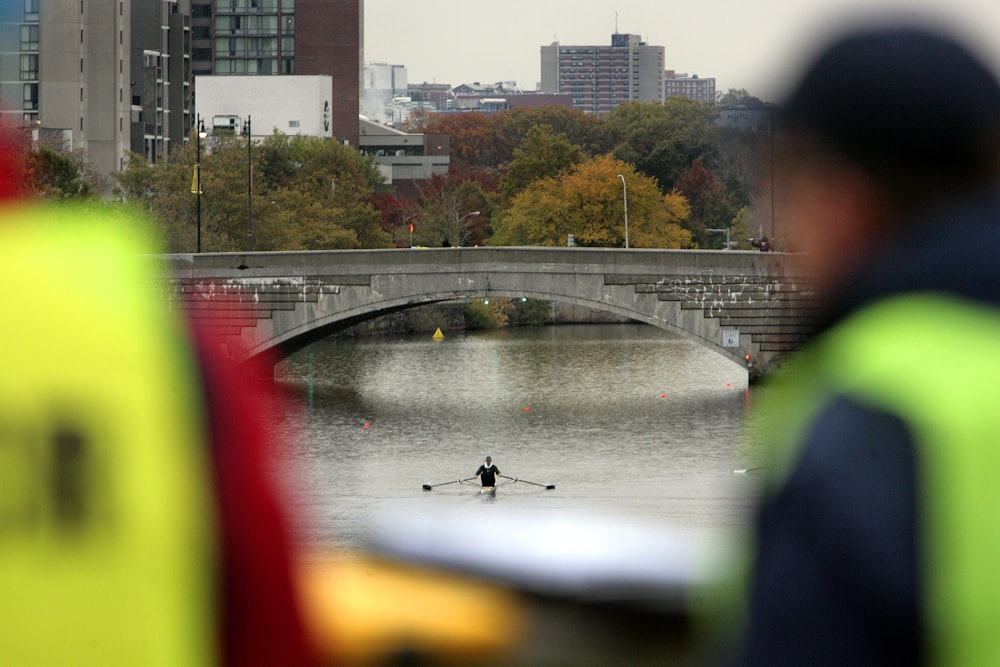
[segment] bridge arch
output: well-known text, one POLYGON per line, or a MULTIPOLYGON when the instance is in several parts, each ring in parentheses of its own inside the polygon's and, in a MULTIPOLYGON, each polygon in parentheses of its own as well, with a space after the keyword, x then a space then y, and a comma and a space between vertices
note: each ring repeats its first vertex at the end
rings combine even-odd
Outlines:
POLYGON ((431 303, 472 298, 523 297, 574 304, 633 319, 684 336, 742 365, 749 354, 755 374, 767 370, 781 355, 797 347, 812 319, 812 295, 787 268, 784 255, 758 252, 594 249, 582 248, 498 248, 494 247, 277 253, 172 255, 164 257, 172 274, 172 297, 185 303, 194 318, 228 340, 244 359, 276 349, 281 357, 328 334, 379 315, 431 303))

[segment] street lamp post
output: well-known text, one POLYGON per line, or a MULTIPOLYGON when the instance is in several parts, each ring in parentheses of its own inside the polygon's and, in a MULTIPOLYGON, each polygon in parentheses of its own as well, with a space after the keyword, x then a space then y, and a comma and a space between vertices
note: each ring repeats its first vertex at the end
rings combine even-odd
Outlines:
POLYGON ((623 174, 619 174, 618 176, 623 185, 624 211, 625 235, 625 248, 628 250, 629 246, 628 213, 627 186, 625 178, 623 174))
POLYGON ((731 250, 730 239, 730 228, 707 228, 705 232, 725 233, 726 237, 726 243, 725 250, 731 250))
POLYGON ((462 231, 461 224, 466 218, 471 217, 477 217, 480 215, 480 211, 472 211, 463 215, 457 220, 459 236, 459 244, 461 245, 463 239, 463 235, 462 231))
POLYGON ((205 131, 203 122, 199 114, 197 117, 196 132, 196 148, 197 156, 195 185, 196 189, 196 207, 197 229, 197 252, 202 253, 202 234, 201 201, 202 190, 201 183, 201 140, 207 136, 205 131))
POLYGON ((251 117, 249 114, 242 130, 247 138, 247 152, 248 166, 247 175, 248 183, 247 206, 248 232, 248 249, 251 253, 254 248, 254 240, 252 216, 253 212, 252 200, 253 188, 252 143, 252 132, 251 117))

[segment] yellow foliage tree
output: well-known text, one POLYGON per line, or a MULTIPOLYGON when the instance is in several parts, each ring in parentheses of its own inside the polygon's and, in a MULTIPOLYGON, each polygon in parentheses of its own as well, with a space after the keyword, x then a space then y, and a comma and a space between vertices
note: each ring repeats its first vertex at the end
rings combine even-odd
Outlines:
POLYGON ((627 192, 629 246, 637 248, 692 248, 691 234, 680 225, 690 214, 690 207, 683 196, 675 192, 663 197, 655 180, 636 171, 633 166, 606 154, 568 168, 556 176, 537 180, 516 196, 509 208, 495 219, 491 245, 565 245, 571 233, 577 245, 591 247, 625 247, 625 197, 627 192))

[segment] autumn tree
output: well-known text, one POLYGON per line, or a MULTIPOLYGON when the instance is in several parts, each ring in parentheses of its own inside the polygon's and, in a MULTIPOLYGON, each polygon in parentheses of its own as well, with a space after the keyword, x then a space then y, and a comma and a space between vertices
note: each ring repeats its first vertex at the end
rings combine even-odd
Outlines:
POLYGON ((706 169, 700 159, 696 159, 678 178, 676 188, 679 193, 683 194, 690 204, 692 214, 684 226, 692 233, 698 244, 706 248, 709 241, 706 229, 726 229, 730 227, 736 212, 730 195, 718 182, 710 171, 706 169))
POLYGON ((499 114, 486 114, 478 112, 467 112, 456 114, 440 114, 433 117, 425 128, 425 132, 446 134, 450 135, 451 159, 452 165, 459 170, 463 169, 496 170, 504 161, 504 156, 509 154, 509 149, 501 144, 497 131, 500 118, 499 114))
POLYGON ((573 166, 556 176, 542 178, 533 182, 515 198, 510 208, 497 215, 491 245, 564 245, 572 233, 577 245, 593 247, 625 247, 624 192, 619 174, 626 179, 628 194, 629 231, 630 247, 691 247, 691 236, 680 224, 690 212, 682 196, 672 193, 666 197, 660 192, 655 180, 638 172, 633 166, 605 155, 573 166))

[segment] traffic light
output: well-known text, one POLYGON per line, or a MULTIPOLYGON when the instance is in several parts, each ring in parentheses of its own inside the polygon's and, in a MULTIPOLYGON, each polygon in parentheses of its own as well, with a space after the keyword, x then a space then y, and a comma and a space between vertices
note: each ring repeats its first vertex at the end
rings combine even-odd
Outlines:
POLYGON ((751 369, 753 365, 751 361, 751 354, 747 353, 744 358, 746 363, 746 368, 751 369))

